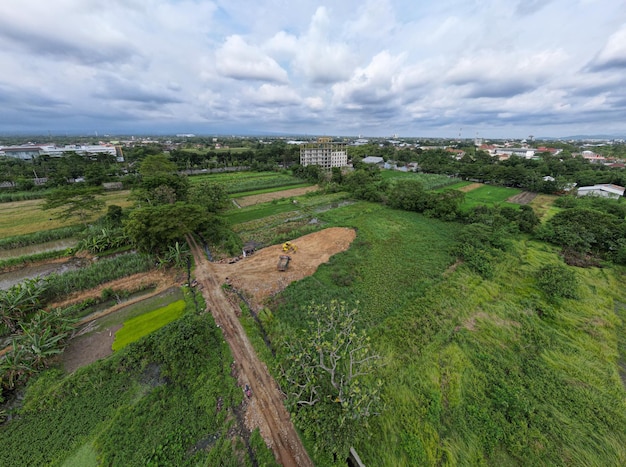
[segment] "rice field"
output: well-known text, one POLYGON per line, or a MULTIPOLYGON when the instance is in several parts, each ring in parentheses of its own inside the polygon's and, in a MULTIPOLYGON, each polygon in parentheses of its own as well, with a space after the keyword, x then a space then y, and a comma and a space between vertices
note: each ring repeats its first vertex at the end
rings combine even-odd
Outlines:
MULTIPOLYGON (((77 221, 65 222, 53 219, 52 213, 41 208, 44 203, 42 199, 31 200, 5 203, 0 204, 0 238, 29 234, 46 230, 56 229, 70 225, 80 224, 77 221)), ((130 192, 126 190, 105 193, 101 196, 107 205, 118 205, 122 207, 127 207, 131 205, 129 198, 130 192)), ((107 211, 103 210, 102 212, 94 213, 94 219, 100 216, 107 211)))

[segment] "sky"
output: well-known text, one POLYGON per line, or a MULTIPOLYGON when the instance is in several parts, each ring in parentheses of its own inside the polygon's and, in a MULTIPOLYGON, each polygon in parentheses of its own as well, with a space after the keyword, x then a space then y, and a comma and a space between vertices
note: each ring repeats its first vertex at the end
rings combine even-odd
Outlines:
POLYGON ((626 137, 626 2, 622 0, 352 0, 317 1, 299 0, 9 0, 0 2, 0 134, 28 133, 33 134, 260 134, 404 137, 514 138, 603 134, 626 137))

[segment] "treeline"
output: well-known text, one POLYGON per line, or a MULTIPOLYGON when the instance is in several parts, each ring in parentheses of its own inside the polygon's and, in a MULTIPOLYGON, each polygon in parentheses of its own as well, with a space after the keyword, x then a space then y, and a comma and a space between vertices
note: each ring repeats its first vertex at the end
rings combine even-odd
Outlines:
POLYGON ((468 148, 463 156, 458 159, 451 153, 442 149, 425 151, 415 155, 414 160, 418 163, 421 170, 428 173, 446 174, 467 180, 521 188, 528 191, 552 194, 562 192, 572 183, 582 186, 604 183, 611 183, 623 186, 626 185, 626 172, 621 168, 612 168, 602 164, 594 164, 579 156, 574 157, 570 154, 564 152, 558 155, 547 153, 540 153, 538 159, 529 159, 513 156, 506 160, 500 161, 483 151, 468 148))
MULTIPOLYGON (((580 266, 598 266, 603 260, 626 265, 626 205, 621 198, 616 200, 598 197, 577 197, 570 195, 558 197, 554 204, 562 210, 542 225, 533 208, 525 204, 518 207, 478 205, 470 209, 462 209, 465 194, 457 190, 426 190, 418 180, 404 179, 384 180, 377 166, 364 165, 359 169, 344 175, 335 169, 326 183, 327 189, 349 191, 355 198, 373 202, 381 202, 393 208, 422 213, 429 217, 466 224, 466 228, 460 238, 455 254, 486 278, 492 275, 494 261, 501 251, 508 250, 507 238, 518 233, 532 234, 537 238, 561 247, 563 257, 568 264, 580 266)), ((316 176, 323 177, 321 170, 316 165, 294 169, 294 174, 310 180, 316 176)))

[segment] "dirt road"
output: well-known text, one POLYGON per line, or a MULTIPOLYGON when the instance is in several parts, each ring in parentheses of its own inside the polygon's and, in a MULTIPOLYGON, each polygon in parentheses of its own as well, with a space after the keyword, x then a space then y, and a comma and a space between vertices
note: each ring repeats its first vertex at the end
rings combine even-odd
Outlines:
POLYGON ((202 294, 217 324, 222 328, 225 340, 229 343, 237 368, 240 385, 250 384, 254 393, 248 404, 246 419, 259 427, 261 435, 272 450, 278 462, 284 466, 314 466, 303 446, 283 404, 283 399, 280 389, 269 373, 266 366, 259 360, 244 330, 235 313, 235 309, 225 295, 211 264, 206 258, 202 249, 193 238, 188 237, 188 242, 192 249, 196 265, 195 276, 201 286, 202 294))

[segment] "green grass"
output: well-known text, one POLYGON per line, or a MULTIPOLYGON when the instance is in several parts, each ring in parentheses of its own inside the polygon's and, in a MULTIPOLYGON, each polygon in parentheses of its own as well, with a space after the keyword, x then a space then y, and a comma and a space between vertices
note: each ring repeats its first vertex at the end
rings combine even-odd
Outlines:
POLYGON ((407 179, 419 181, 425 189, 429 190, 444 187, 449 187, 453 184, 459 182, 459 179, 446 176, 446 175, 409 172, 405 172, 393 170, 381 170, 381 177, 385 180, 391 181, 397 179, 407 179))
POLYGON ((145 314, 157 309, 165 307, 173 303, 184 299, 183 289, 175 287, 170 289, 152 297, 148 298, 127 306, 116 312, 99 319, 99 327, 106 328, 121 324, 131 319, 145 314))
POLYGON ((132 318, 125 322, 122 328, 117 331, 112 347, 115 352, 164 326, 182 316, 186 306, 184 300, 179 300, 166 306, 145 314, 132 318))
POLYGON ((518 208, 520 206, 513 203, 507 203, 506 200, 511 197, 521 193, 522 189, 511 188, 489 185, 485 185, 483 186, 465 193, 465 200, 462 205, 462 209, 469 209, 481 204, 490 206, 495 204, 509 206, 518 208))
POLYGON ((75 451, 71 457, 67 459, 63 462, 62 467, 98 467, 97 453, 95 450, 91 441, 86 443, 76 451, 75 451))
MULTIPOLYGON (((275 318, 269 328, 273 343, 308 326, 303 309, 309 302, 326 303, 333 298, 359 304, 359 326, 367 330, 384 363, 374 376, 383 380, 384 410, 380 416, 369 419, 369 428, 358 433, 353 443, 366 465, 397 466, 454 464, 459 465, 624 465, 626 458, 626 393, 616 364, 625 347, 614 305, 615 299, 625 303, 620 269, 576 269, 580 299, 554 301, 539 290, 534 275, 542 265, 561 262, 557 249, 525 238, 512 239, 511 249, 499 258, 492 280, 484 280, 462 264, 449 269, 453 260, 448 253, 458 226, 368 203, 358 203, 319 215, 326 224, 355 227, 359 235, 349 250, 333 257, 312 276, 292 284, 269 304, 275 318)), ((483 193, 481 200, 496 203, 518 191, 505 189, 483 193)), ((315 465, 333 465, 332 460, 318 452, 314 456, 315 465)), ((305 443, 311 448, 315 441, 305 435, 305 443)))

